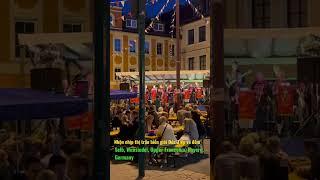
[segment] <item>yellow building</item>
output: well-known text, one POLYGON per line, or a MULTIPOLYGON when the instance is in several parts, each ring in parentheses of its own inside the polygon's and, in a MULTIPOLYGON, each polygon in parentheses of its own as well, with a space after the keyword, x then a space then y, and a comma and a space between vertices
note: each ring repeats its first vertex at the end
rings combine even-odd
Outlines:
MULTIPOLYGON (((1 41, 0 46, 1 51, 0 56, 0 88, 7 87, 28 87, 30 79, 28 73, 30 72, 28 67, 23 68, 20 64, 22 53, 17 34, 59 33, 59 38, 71 36, 70 33, 79 34, 79 39, 83 38, 82 32, 91 32, 93 23, 92 18, 92 1, 88 0, 4 0, 0 2, 0 17, 2 24, 0 31, 0 37, 1 41)), ((115 78, 115 72, 138 71, 138 34, 134 32, 137 24, 134 19, 124 19, 122 16, 122 8, 114 5, 111 9, 111 16, 110 51, 111 67, 110 71, 112 88, 118 88, 119 81, 115 78)), ((146 58, 145 57, 146 70, 152 71, 157 70, 169 70, 174 69, 175 65, 174 57, 175 53, 171 53, 170 48, 174 48, 173 44, 175 41, 167 35, 165 35, 164 29, 162 24, 158 23, 158 30, 160 35, 153 33, 155 35, 146 35, 146 46, 145 50, 146 58)), ((85 63, 85 66, 89 66, 93 67, 93 62, 91 63, 85 63)), ((91 33, 84 33, 87 37, 91 33)), ((48 35, 48 42, 50 41, 48 35)))
POLYGON ((2 23, 0 30, 0 37, 1 41, 0 46, 1 51, 0 56, 0 88, 7 87, 24 87, 29 85, 23 83, 24 77, 28 82, 29 76, 23 76, 22 70, 19 63, 21 54, 18 44, 17 33, 57 33, 74 31, 77 32, 87 32, 91 31, 90 24, 90 0, 2 0, 0 3, 0 19, 2 23))

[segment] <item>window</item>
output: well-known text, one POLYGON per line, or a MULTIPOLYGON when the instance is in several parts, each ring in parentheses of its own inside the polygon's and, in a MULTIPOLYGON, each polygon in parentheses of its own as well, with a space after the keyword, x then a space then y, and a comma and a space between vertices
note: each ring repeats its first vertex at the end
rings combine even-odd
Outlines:
POLYGON ((137 27, 137 20, 133 19, 127 19, 126 22, 126 27, 128 28, 132 28, 136 29, 137 27))
POLYGON ((206 26, 203 26, 199 27, 199 42, 207 41, 206 40, 206 26))
POLYGON ((307 1, 305 0, 288 0, 287 6, 288 8, 288 27, 292 28, 297 27, 305 27, 307 24, 307 1))
POLYGON ((169 52, 170 50, 169 54, 170 52, 170 56, 175 56, 175 47, 172 43, 170 46, 169 52))
POLYGON ((115 74, 115 77, 114 75, 115 79, 116 80, 120 80, 120 79, 116 74, 117 72, 121 72, 121 68, 115 68, 115 72, 114 70, 115 74))
POLYGON ((190 30, 188 30, 188 44, 191 45, 189 44, 194 44, 194 29, 190 30))
POLYGON ((129 49, 131 53, 135 53, 136 51, 136 41, 134 40, 130 40, 129 43, 129 49))
POLYGON ((117 52, 121 52, 121 40, 119 39, 115 39, 114 42, 114 50, 117 52))
POLYGON ((130 72, 136 72, 136 69, 134 68, 130 68, 130 72))
POLYGON ((206 55, 201 56, 199 57, 200 61, 200 70, 206 70, 206 55))
MULTIPOLYGON (((18 34, 31 34, 35 32, 35 23, 33 22, 16 22, 15 25, 15 31, 16 37, 15 46, 16 44, 15 53, 16 57, 20 57, 21 56, 20 51, 18 36, 18 34)), ((29 55, 27 52, 26 56, 29 57, 29 55)))
POLYGON ((110 18, 110 26, 114 26, 114 17, 111 13, 110 18))
POLYGON ((150 49, 150 45, 148 41, 146 41, 145 44, 145 54, 149 54, 150 49))
POLYGON ((270 13, 270 7, 271 3, 269 2, 272 0, 253 0, 253 11, 252 15, 253 19, 252 20, 252 24, 254 28, 266 28, 270 27, 271 18, 270 13))
POLYGON ((157 43, 157 55, 162 55, 162 43, 157 43))
POLYGON ((194 57, 192 57, 188 59, 188 64, 189 70, 194 70, 194 57))
POLYGON ((156 31, 163 32, 164 30, 164 24, 159 23, 155 23, 154 26, 154 30, 156 31))
POLYGON ((78 24, 63 24, 63 32, 69 33, 76 32, 82 32, 82 24, 76 23, 78 24))

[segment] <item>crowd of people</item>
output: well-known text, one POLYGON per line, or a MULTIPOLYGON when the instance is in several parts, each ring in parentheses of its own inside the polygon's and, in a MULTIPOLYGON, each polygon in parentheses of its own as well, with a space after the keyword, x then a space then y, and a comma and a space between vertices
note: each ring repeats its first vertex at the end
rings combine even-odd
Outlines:
MULTIPOLYGON (((184 108, 182 106, 174 111, 172 107, 164 106, 160 106, 157 110, 155 105, 150 104, 146 107, 145 120, 145 126, 144 130, 146 134, 153 132, 164 140, 176 140, 182 137, 187 138, 191 140, 197 140, 206 136, 206 131, 205 124, 201 120, 202 112, 198 109, 196 105, 187 104, 184 108), (182 132, 175 133, 173 129, 176 126, 182 126, 184 127, 182 132), (167 121, 171 117, 176 118, 176 121, 167 121)), ((139 113, 135 106, 130 106, 125 103, 114 105, 111 108, 111 125, 112 129, 116 128, 120 128, 120 133, 117 138, 126 140, 133 139, 137 138, 137 134, 139 126, 139 113)))
POLYGON ((12 135, 7 135, 7 138, 0 143, 0 179, 3 180, 89 180, 91 176, 92 148, 92 143, 89 141, 81 141, 71 137, 67 139, 62 143, 58 142, 59 137, 50 137, 42 140, 34 137, 23 138, 12 135))
POLYGON ((248 133, 239 140, 231 140, 222 142, 219 154, 215 160, 214 169, 215 180, 223 180, 225 179, 232 180, 244 178, 250 180, 288 180, 290 172, 295 171, 297 175, 309 180, 315 180, 320 179, 320 155, 318 147, 315 142, 305 142, 305 152, 311 163, 311 168, 306 168, 294 167, 291 163, 289 157, 281 147, 280 139, 276 136, 268 137, 262 133, 248 133))

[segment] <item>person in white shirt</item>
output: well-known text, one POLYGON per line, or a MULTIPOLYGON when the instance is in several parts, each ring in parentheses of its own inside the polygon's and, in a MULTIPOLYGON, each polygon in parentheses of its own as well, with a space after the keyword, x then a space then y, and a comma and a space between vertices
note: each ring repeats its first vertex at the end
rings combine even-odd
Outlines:
POLYGON ((163 116, 162 115, 159 119, 159 122, 160 124, 157 130, 157 136, 159 137, 160 141, 169 140, 177 140, 175 134, 174 135, 174 130, 172 126, 171 125, 167 123, 167 117, 163 116))
POLYGON ((199 139, 199 135, 196 123, 194 121, 192 118, 192 115, 190 111, 186 111, 184 117, 185 117, 184 122, 184 133, 185 135, 189 135, 191 141, 192 140, 197 140, 199 139))

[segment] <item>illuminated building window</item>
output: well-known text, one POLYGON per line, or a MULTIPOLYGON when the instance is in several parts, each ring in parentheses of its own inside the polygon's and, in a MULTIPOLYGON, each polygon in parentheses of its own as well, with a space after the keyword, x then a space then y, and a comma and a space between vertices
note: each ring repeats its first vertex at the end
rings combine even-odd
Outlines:
POLYGON ((136 41, 134 40, 130 40, 129 43, 129 49, 131 53, 136 53, 136 41))
POLYGON ((126 26, 127 28, 131 28, 136 29, 137 27, 137 20, 133 19, 126 19, 126 26))
POLYGON ((188 30, 188 43, 189 45, 194 44, 194 29, 190 29, 192 30, 188 30))
POLYGON ((189 70, 194 70, 194 57, 192 57, 188 59, 188 64, 189 70))
POLYGON ((119 39, 115 39, 114 42, 114 50, 117 52, 121 52, 121 40, 119 39))
POLYGON ((116 80, 120 80, 120 78, 116 76, 117 71, 118 72, 121 72, 121 68, 115 68, 114 73, 115 71, 115 77, 114 75, 115 79, 116 80))
POLYGON ((206 40, 206 26, 203 26, 199 27, 199 42, 207 41, 206 40))
POLYGON ((145 54, 149 54, 150 50, 150 45, 148 41, 146 41, 145 44, 145 54))
POLYGON ((200 70, 206 70, 206 55, 201 56, 199 57, 200 61, 200 70))
POLYGON ((162 43, 157 43, 157 55, 162 55, 162 43))
POLYGON ((153 28, 154 28, 155 31, 162 32, 164 31, 164 24, 159 23, 155 23, 153 28))

